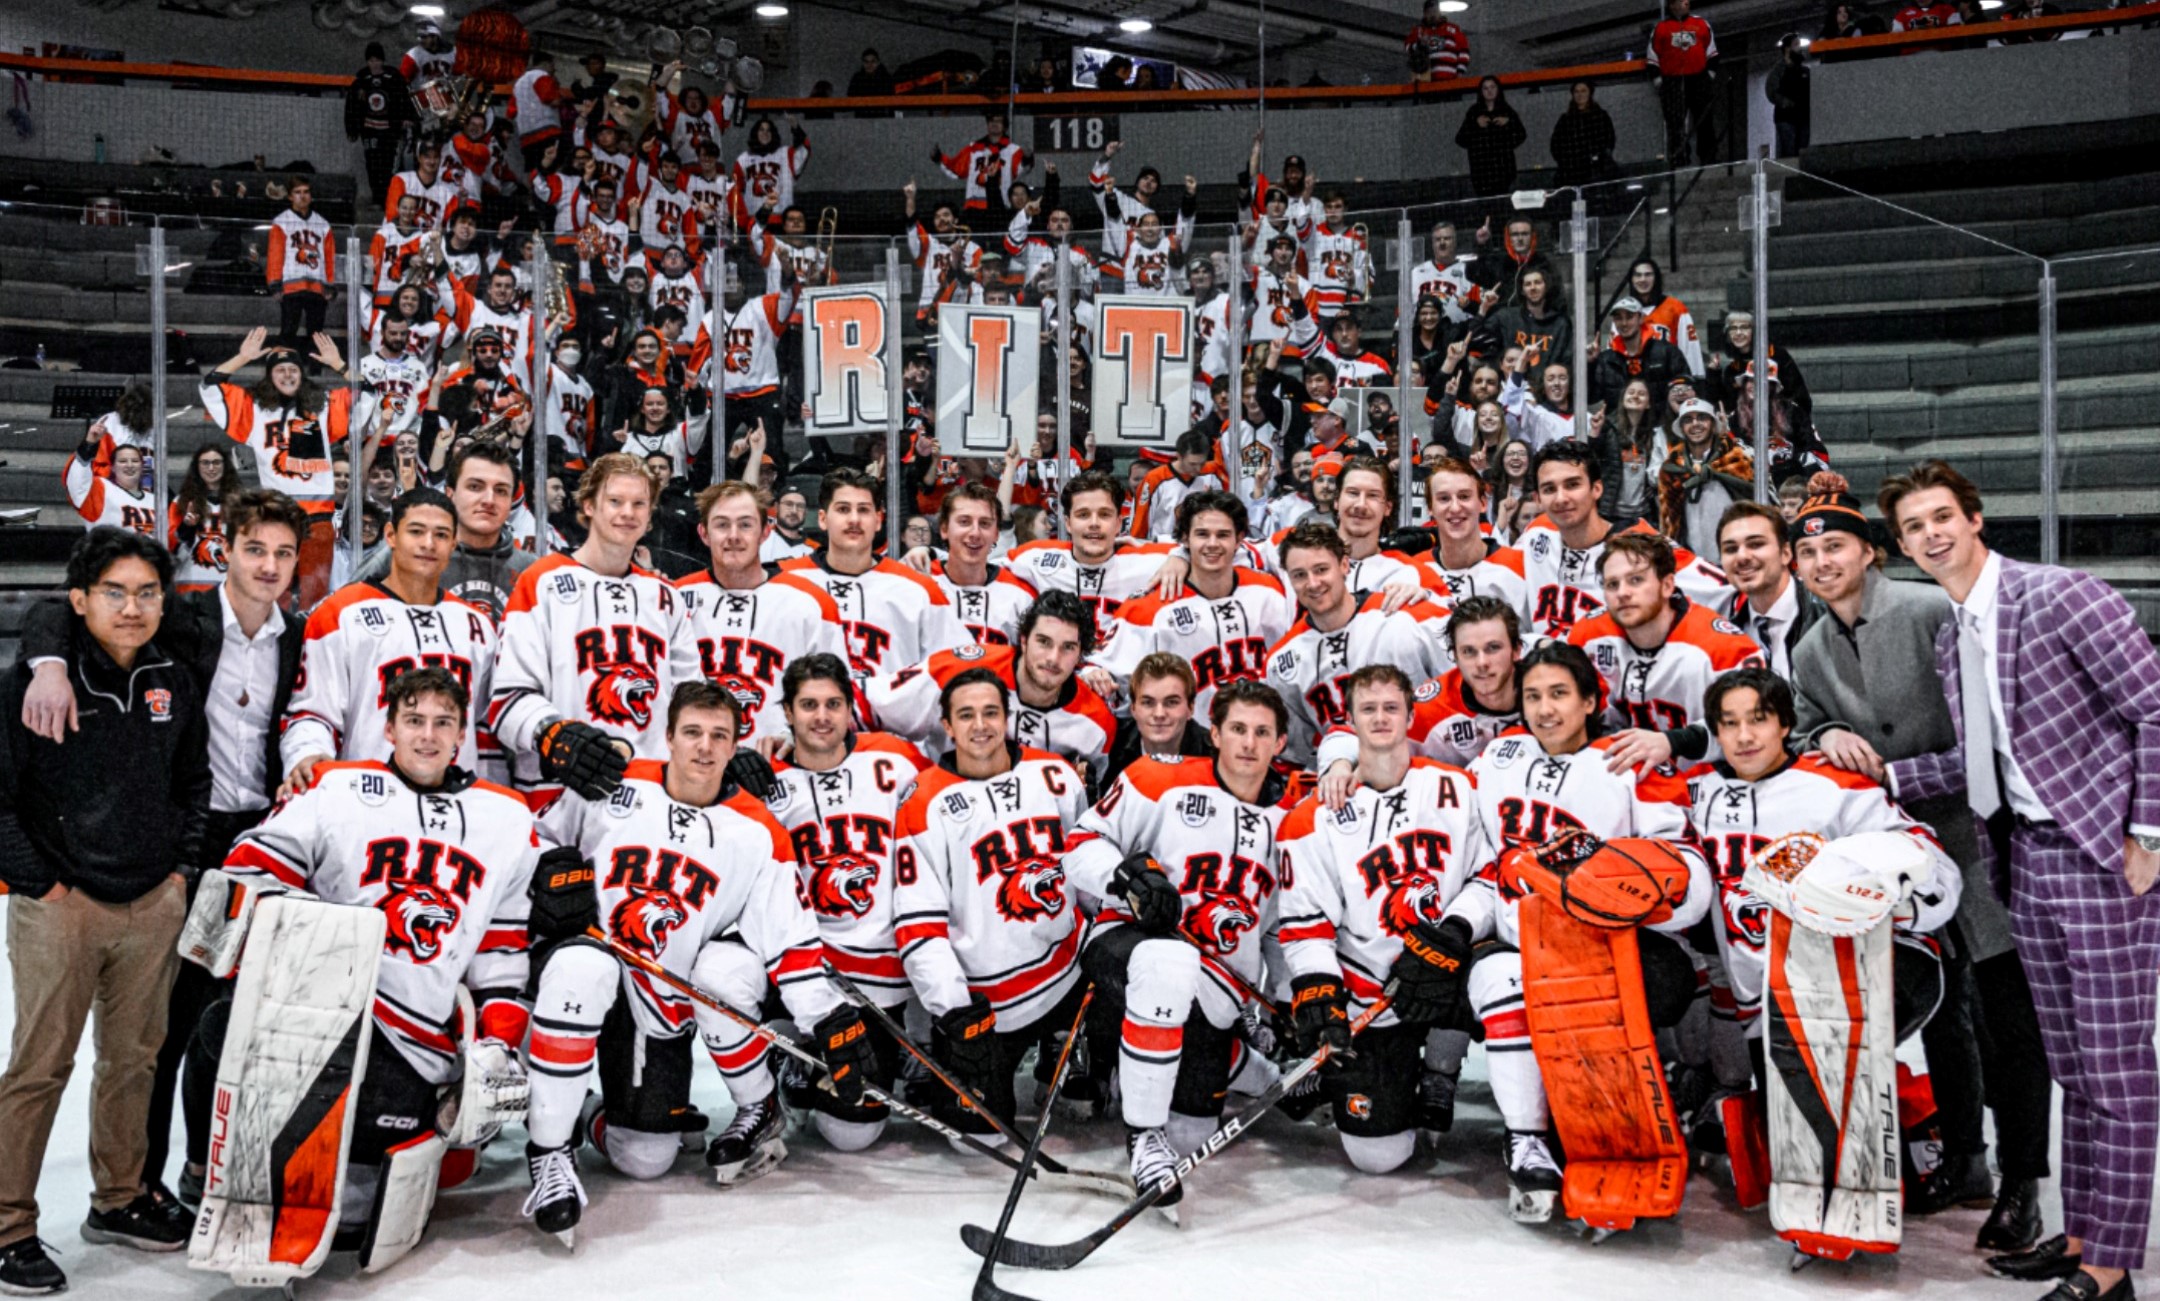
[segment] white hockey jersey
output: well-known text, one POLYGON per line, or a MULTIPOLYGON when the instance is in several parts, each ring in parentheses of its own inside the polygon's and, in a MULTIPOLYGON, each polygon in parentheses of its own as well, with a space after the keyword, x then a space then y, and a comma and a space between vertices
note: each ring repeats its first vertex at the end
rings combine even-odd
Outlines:
MULTIPOLYGON (((602 928, 611 938, 674 975, 688 978, 703 946, 731 931, 759 959, 798 1024, 813 1025, 840 1003, 822 968, 823 948, 816 925, 797 893, 793 853, 783 830, 759 800, 743 792, 706 807, 675 802, 665 787, 666 765, 653 759, 632 762, 619 789, 602 800, 587 800, 567 790, 538 801, 540 833, 548 844, 576 848, 592 865, 602 928)), ((670 1037, 690 1032, 696 1004, 671 986, 625 963, 621 974, 633 1019, 648 1036, 670 1037)))
POLYGON ((865 727, 889 732, 911 742, 935 760, 950 752, 951 744, 941 726, 940 697, 945 684, 964 671, 981 667, 995 673, 1012 693, 1008 703, 1008 735, 1022 746, 1059 755, 1085 775, 1093 776, 1116 733, 1116 720, 1099 695, 1077 676, 1070 678, 1054 707, 1031 707, 1020 698, 1016 685, 1018 651, 1012 646, 985 647, 971 644, 933 654, 924 662, 887 675, 864 678, 858 688, 865 727))
POLYGON ((941 563, 933 568, 933 576, 951 601, 961 622, 976 643, 983 646, 1009 646, 1015 643, 1019 622, 1033 599, 1016 584, 1000 582, 1001 566, 987 565, 986 582, 979 586, 965 586, 954 581, 941 563))
POLYGON ((1189 662, 1195 676, 1194 718, 1207 719, 1216 689, 1228 681, 1262 678, 1269 651, 1288 631, 1296 611, 1280 580, 1258 570, 1242 567, 1235 569, 1236 587, 1221 600, 1210 599, 1188 586, 1181 597, 1167 602, 1150 590, 1119 605, 1110 639, 1098 649, 1092 660, 1125 684, 1143 657, 1160 650, 1175 653, 1189 662))
POLYGON ((950 599, 935 581, 892 559, 883 560, 861 575, 843 575, 828 568, 823 551, 783 563, 782 570, 822 590, 837 606, 850 667, 859 677, 888 672, 924 663, 932 654, 970 644, 970 638, 950 599))
MULTIPOLYGON (((796 296, 790 292, 764 294, 744 304, 729 317, 721 360, 726 398, 750 398, 770 393, 780 385, 779 341, 787 332, 796 296)), ((711 386, 708 364, 716 348, 710 330, 711 313, 702 321, 692 350, 691 367, 706 388, 711 386)), ((768 436, 777 437, 777 431, 768 430, 768 436)))
MULTIPOLYGON (((1459 668, 1447 672, 1417 687, 1408 734, 1414 755, 1465 768, 1501 733, 1523 725, 1520 708, 1498 713, 1486 709, 1468 693, 1459 668)), ((1314 771, 1324 773, 1337 760, 1355 764, 1358 746, 1354 733, 1345 721, 1329 731, 1320 743, 1314 771)))
POLYGON ((911 986, 933 1017, 967 1004, 973 992, 983 994, 995 1012, 1000 1033, 1025 1029, 1057 1004, 1081 977, 1077 957, 1085 928, 1066 878, 1067 829, 1078 820, 1086 800, 1080 774, 1057 755, 1013 747, 1012 769, 991 779, 967 780, 945 765, 928 768, 902 797, 894 862, 894 934, 911 986))
POLYGON ((1010 553, 1001 581, 1018 584, 1031 602, 1045 592, 1059 589, 1075 593, 1093 614, 1096 622, 1096 645, 1104 645, 1114 630, 1114 615, 1119 603, 1148 589, 1172 551, 1167 544, 1141 544, 1122 540, 1104 562, 1092 565, 1080 563, 1069 541, 1041 540, 1025 544, 1010 553))
POLYGON ((888 1008, 904 1003, 911 988, 894 939, 894 879, 891 863, 897 844, 897 822, 902 796, 930 764, 913 745, 885 733, 859 732, 851 736, 847 754, 833 769, 816 771, 782 762, 774 764, 780 787, 769 802, 770 811, 786 830, 796 866, 798 891, 814 917, 830 963, 888 1008))
POLYGON ((1211 460, 1201 472, 1189 478, 1180 476, 1173 465, 1159 465, 1145 476, 1132 501, 1130 535, 1136 539, 1152 542, 1174 542, 1177 510, 1187 497, 1205 491, 1227 491, 1226 473, 1221 463, 1211 460))
POLYGON ((1476 315, 1485 295, 1483 289, 1469 278, 1460 261, 1442 267, 1428 259, 1412 269, 1412 296, 1414 301, 1429 297, 1439 300, 1446 317, 1451 323, 1460 325, 1476 315))
POLYGON ((782 573, 747 591, 721 587, 709 569, 676 580, 684 608, 684 628, 694 647, 701 674, 730 692, 742 707, 741 741, 786 734, 787 726, 781 703, 781 678, 789 662, 820 651, 845 657, 840 611, 825 592, 798 577, 782 573))
MULTIPOLYGON (((1356 1010, 1376 1001, 1402 948, 1402 936, 1422 922, 1434 923, 1493 859, 1476 807, 1476 780, 1462 768, 1415 757, 1401 784, 1384 791, 1361 785, 1338 811, 1331 812, 1316 798, 1307 798, 1292 811, 1280 830, 1286 882, 1279 936, 1290 975, 1339 974, 1356 1010)), ((1396 1024, 1393 1011, 1384 1011, 1374 1024, 1396 1024)))
POLYGON ((1335 230, 1324 224, 1315 226, 1304 247, 1307 266, 1317 299, 1317 315, 1330 319, 1346 301, 1368 297, 1371 291, 1372 262, 1364 239, 1353 230, 1335 230))
POLYGON ((360 394, 354 405, 353 423, 369 438, 376 435, 378 422, 387 411, 388 421, 381 431, 386 439, 394 440, 400 433, 418 428, 432 377, 428 366, 409 350, 403 355, 389 358, 374 350, 360 360, 357 366, 360 394))
POLYGON ((457 986, 474 991, 481 1033, 515 1045, 523 1041, 528 1013, 520 999, 528 974, 527 892, 539 848, 532 815, 519 794, 452 769, 452 779, 434 791, 416 790, 385 763, 341 762, 318 766, 309 788, 282 801, 263 823, 243 834, 227 855, 223 869, 237 876, 267 877, 291 888, 309 890, 327 903, 376 908, 386 915, 385 949, 375 978, 374 1022, 418 1076, 438 1086, 454 1078, 459 1068, 457 986))
MULTIPOLYGON (((1721 673, 1738 668, 1765 664, 1760 647, 1731 623, 1704 607, 1675 596, 1679 617, 1664 643, 1648 651, 1637 648, 1610 614, 1599 613, 1575 625, 1567 641, 1585 650, 1603 678, 1607 696, 1606 719, 1610 730, 1638 728, 1664 732, 1702 721, 1704 692, 1721 673)), ((1710 738, 1709 759, 1718 757, 1715 737, 1710 738)))
POLYGON ((348 437, 353 390, 340 387, 329 392, 321 410, 309 415, 289 406, 258 407, 249 388, 218 380, 207 376, 198 389, 205 416, 235 441, 246 445, 254 454, 259 486, 283 492, 311 511, 330 511, 334 487, 330 448, 348 437))
POLYGON ((1263 680, 1281 695, 1291 716, 1290 740, 1283 755, 1300 766, 1312 762, 1320 735, 1348 718, 1342 683, 1356 669, 1373 664, 1392 664, 1415 682, 1422 682, 1454 667, 1444 635, 1446 608, 1425 601, 1392 614, 1382 613, 1383 598, 1377 593, 1366 593, 1347 622, 1332 632, 1319 631, 1302 612, 1285 635, 1269 651, 1263 680))
POLYGON ((776 219, 795 203, 795 181, 809 160, 810 147, 805 143, 776 149, 768 153, 741 152, 735 161, 732 174, 737 191, 749 217, 762 221, 776 219))
POLYGON ((115 480, 97 475, 93 463, 71 454, 67 460, 64 481, 69 500, 90 528, 109 525, 131 530, 153 538, 158 538, 156 497, 146 484, 144 490, 131 493, 115 480))
POLYGON ((1436 549, 1421 566, 1425 587, 1438 593, 1445 593, 1451 606, 1476 596, 1488 596, 1504 601, 1516 610, 1526 631, 1530 626, 1531 607, 1522 551, 1509 547, 1495 547, 1488 543, 1489 551, 1485 558, 1464 569, 1450 570, 1440 563, 1436 549))
POLYGON ((521 574, 504 611, 488 720, 511 760, 513 777, 521 788, 539 784, 538 736, 559 717, 588 723, 627 741, 639 758, 664 757, 666 709, 676 683, 701 676, 677 590, 660 576, 636 567, 620 579, 592 571, 566 552, 544 557, 521 574))
MULTIPOLYGON (((1557 529, 1542 514, 1518 534, 1515 545, 1522 555, 1531 608, 1526 633, 1564 640, 1575 624, 1604 610, 1598 564, 1604 549, 1603 540, 1582 551, 1566 547, 1557 529)), ((1719 614, 1729 610, 1736 594, 1721 571, 1675 543, 1676 585, 1679 593, 1719 614)), ((1646 523, 1639 521, 1620 532, 1655 533, 1646 523)))
POLYGON ((281 729, 280 754, 285 768, 312 754, 343 760, 389 761, 387 691, 394 678, 421 668, 444 668, 466 688, 469 698, 465 734, 455 761, 490 779, 504 776, 503 755, 484 719, 497 652, 497 634, 487 612, 445 593, 434 605, 411 605, 374 582, 355 582, 337 590, 315 607, 307 619, 298 675, 281 729))

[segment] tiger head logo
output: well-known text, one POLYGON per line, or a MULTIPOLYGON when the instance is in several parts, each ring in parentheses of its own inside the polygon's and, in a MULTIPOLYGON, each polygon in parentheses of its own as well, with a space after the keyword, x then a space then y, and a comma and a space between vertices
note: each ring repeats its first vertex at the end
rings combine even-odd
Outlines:
POLYGON ((611 911, 608 931, 629 948, 650 958, 658 959, 670 933, 687 919, 687 908, 672 892, 635 884, 629 886, 627 896, 611 911))
POLYGON ((223 539, 219 534, 207 530, 198 536, 191 550, 191 561, 198 567, 220 571, 227 570, 228 562, 223 539))
POLYGON ((1421 924, 1438 924, 1444 908, 1440 883, 1429 871, 1419 870, 1404 877, 1391 886, 1380 910, 1380 921, 1387 933, 1398 936, 1408 934, 1421 924))
POLYGON ((450 893, 433 884, 412 883, 393 890, 378 905, 386 916, 386 945, 393 952, 405 952, 416 963, 429 963, 442 952, 445 933, 455 928, 462 913, 457 901, 450 893))
POLYGON ((840 918, 865 916, 873 904, 872 889, 878 878, 879 868, 875 861, 860 855, 840 854, 819 862, 814 867, 810 884, 810 900, 812 908, 819 916, 840 918))
POLYGON ((739 738, 750 736, 754 728, 755 719, 766 700, 766 688, 749 675, 724 673, 711 678, 714 683, 734 697, 740 706, 739 738))
POLYGON ((599 666, 587 696, 588 716, 597 723, 621 726, 642 730, 649 725, 658 691, 657 676, 649 666, 629 661, 616 661, 599 666))
POLYGON ((1219 893, 1209 896, 1187 909, 1181 928, 1200 943, 1204 951, 1217 956, 1225 956, 1236 950, 1243 935, 1256 927, 1259 919, 1252 905, 1240 895, 1219 893))
POLYGON ((1000 915, 1008 921, 1032 922, 1059 915, 1065 904, 1065 878, 1062 864, 1055 860, 1032 857, 1004 872, 997 894, 997 905, 1000 915))

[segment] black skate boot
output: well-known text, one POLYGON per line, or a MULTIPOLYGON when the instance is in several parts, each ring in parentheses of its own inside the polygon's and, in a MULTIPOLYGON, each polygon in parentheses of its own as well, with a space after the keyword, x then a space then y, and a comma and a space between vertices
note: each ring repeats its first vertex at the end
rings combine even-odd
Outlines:
POLYGON ((705 1158, 721 1187, 733 1187, 752 1180, 776 1167, 788 1154, 783 1138, 787 1125, 786 1115, 776 1094, 769 1094, 764 1098, 739 1106, 729 1126, 708 1145, 705 1158))

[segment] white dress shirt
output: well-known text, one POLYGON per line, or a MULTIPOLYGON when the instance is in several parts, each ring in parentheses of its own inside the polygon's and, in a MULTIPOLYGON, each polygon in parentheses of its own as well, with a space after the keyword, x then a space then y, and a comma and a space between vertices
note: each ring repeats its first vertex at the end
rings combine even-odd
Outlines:
POLYGON ((1772 671, 1789 680, 1792 673, 1791 657, 1787 646, 1788 635, 1799 613, 1797 582, 1788 573, 1782 593, 1767 611, 1751 612, 1747 633, 1757 641, 1764 651, 1767 665, 1772 671))
MULTIPOLYGON (((2005 796, 2013 813, 2034 821, 2051 821, 2054 817, 2018 767, 2011 750, 2000 675, 1999 619, 2002 564, 2000 555, 1991 551, 1975 584, 1958 607, 1961 617, 1973 620, 1981 645, 1983 663, 1980 667, 1985 674, 1993 745, 1999 764, 2005 796)), ((1960 673, 1971 672, 1975 666, 1960 664, 1960 673)))
POLYGON ((265 763, 270 729, 276 724, 272 711, 279 667, 279 639, 285 627, 284 615, 275 608, 251 638, 242 630, 223 585, 217 590, 223 628, 223 643, 206 703, 209 758, 213 781, 211 807, 214 812, 235 813, 267 808, 265 763))

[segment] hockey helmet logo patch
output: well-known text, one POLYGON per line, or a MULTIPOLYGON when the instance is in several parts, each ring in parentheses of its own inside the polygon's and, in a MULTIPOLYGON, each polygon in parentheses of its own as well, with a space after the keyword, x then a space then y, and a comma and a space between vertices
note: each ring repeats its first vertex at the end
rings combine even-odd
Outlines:
POLYGON ((608 927, 610 933, 635 952, 657 960, 666 944, 669 934, 687 919, 687 908, 672 892, 632 883, 628 888, 627 897, 611 911, 608 927))
POLYGON ((872 888, 880 875, 878 864, 865 856, 841 853, 814 864, 809 889, 811 907, 819 916, 845 918, 866 916, 873 904, 872 888))
POLYGON ((1217 956, 1225 956, 1236 951, 1243 935, 1256 927, 1259 919, 1253 906, 1241 896, 1219 892, 1205 898, 1188 909, 1181 928, 1199 942, 1204 951, 1217 956))
POLYGON ((415 962, 425 964, 440 955, 446 933, 457 927, 461 911, 456 899, 446 890, 428 883, 411 883, 394 890, 378 904, 386 916, 386 946, 393 952, 404 952, 415 962))
POLYGON ((631 661, 613 661, 598 666, 587 696, 587 714, 595 723, 610 724, 642 730, 651 723, 653 704, 658 692, 657 676, 650 667, 631 661))
POLYGON ((1038 857, 1024 860, 1010 868, 1003 870, 996 901, 1000 917, 1013 922, 1034 922, 1059 915, 1065 904, 1065 875, 1061 862, 1038 857))
POLYGON ((1389 934, 1399 937, 1409 933, 1422 923, 1438 924, 1444 909, 1440 883, 1431 872, 1421 869, 1404 877, 1391 886, 1379 914, 1382 926, 1389 934))

